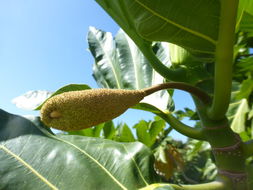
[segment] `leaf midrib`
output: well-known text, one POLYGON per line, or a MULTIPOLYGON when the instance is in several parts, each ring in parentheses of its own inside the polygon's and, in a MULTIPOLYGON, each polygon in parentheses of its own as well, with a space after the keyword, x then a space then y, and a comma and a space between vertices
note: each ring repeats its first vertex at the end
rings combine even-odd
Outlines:
POLYGON ((24 166, 27 168, 36 176, 47 185, 53 190, 57 190, 59 189, 50 182, 43 176, 31 166, 20 157, 11 151, 6 147, 4 145, 0 145, 0 151, 1 149, 5 152, 10 155, 18 161, 24 166))
POLYGON ((134 68, 134 72, 136 84, 136 89, 138 89, 139 91, 140 87, 140 83, 139 85, 140 77, 138 74, 137 64, 137 60, 136 62, 133 55, 134 54, 134 50, 133 49, 135 48, 136 51, 136 47, 133 48, 131 48, 131 43, 126 35, 125 37, 130 51, 132 63, 134 68))
POLYGON ((112 57, 108 55, 107 51, 104 51, 104 48, 101 43, 100 40, 98 40, 96 35, 94 35, 97 42, 102 50, 103 50, 104 54, 106 57, 109 63, 109 66, 110 64, 113 72, 113 76, 114 75, 116 81, 117 87, 117 88, 121 89, 120 81, 117 75, 117 72, 116 72, 113 64, 111 58, 112 57))
POLYGON ((144 4, 142 3, 138 0, 134 0, 134 1, 145 9, 149 12, 155 16, 156 16, 168 23, 177 27, 183 30, 192 34, 208 41, 214 45, 218 44, 217 43, 217 41, 208 36, 205 35, 201 33, 190 29, 184 26, 174 22, 171 20, 161 15, 150 8, 144 4))
POLYGON ((85 155, 94 162, 114 181, 124 190, 128 190, 125 186, 118 181, 108 170, 93 157, 89 154, 74 144, 71 143, 60 138, 54 137, 56 136, 50 136, 53 138, 65 143, 70 145, 71 146, 75 148, 85 155))

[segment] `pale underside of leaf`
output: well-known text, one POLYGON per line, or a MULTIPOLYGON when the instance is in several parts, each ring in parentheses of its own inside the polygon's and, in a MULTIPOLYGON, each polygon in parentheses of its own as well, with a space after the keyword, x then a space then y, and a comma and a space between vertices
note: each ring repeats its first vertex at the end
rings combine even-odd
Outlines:
POLYGON ((246 99, 242 99, 241 101, 231 104, 231 106, 237 106, 236 113, 235 111, 234 115, 231 115, 230 118, 233 118, 231 125, 231 127, 235 132, 239 133, 244 131, 245 129, 245 116, 246 114, 249 110, 248 104, 246 99))
POLYGON ((116 84, 117 88, 122 88, 121 82, 120 81, 119 72, 117 71, 116 70, 115 58, 115 54, 113 52, 114 48, 113 43, 113 39, 111 33, 104 33, 100 31, 95 29, 94 27, 90 27, 90 31, 89 35, 92 35, 94 41, 95 40, 96 40, 96 44, 100 47, 96 47, 101 51, 102 51, 102 54, 96 56, 100 56, 103 55, 103 58, 99 60, 96 64, 99 66, 97 67, 105 67, 105 62, 109 65, 112 72, 114 77, 116 84), (105 35, 104 36, 102 39, 101 36, 105 35), (101 39, 97 39, 100 37, 101 39), (110 55, 109 53, 110 51, 110 55))

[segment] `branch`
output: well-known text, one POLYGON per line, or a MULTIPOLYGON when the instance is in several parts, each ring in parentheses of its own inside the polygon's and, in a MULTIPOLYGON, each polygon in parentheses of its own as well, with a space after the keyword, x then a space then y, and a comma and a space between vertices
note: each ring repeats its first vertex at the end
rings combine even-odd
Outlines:
POLYGON ((196 129, 184 124, 181 122, 171 114, 165 114, 164 112, 162 113, 158 113, 157 115, 164 119, 167 123, 169 123, 171 127, 180 133, 190 138, 196 139, 199 140, 206 140, 204 136, 203 131, 202 129, 196 129))
POLYGON ((253 140, 251 140, 243 143, 243 147, 245 154, 246 158, 251 157, 249 156, 253 156, 253 140))
POLYGON ((193 185, 184 185, 168 184, 153 184, 146 187, 139 189, 142 190, 150 190, 154 189, 158 187, 164 187, 164 188, 168 187, 168 190, 170 186, 171 187, 175 190, 223 190, 224 188, 224 183, 220 182, 212 182, 208 183, 193 185))
POLYGON ((145 91, 146 95, 146 96, 151 94, 157 91, 165 89, 170 89, 170 88, 182 90, 187 92, 194 96, 200 100, 205 104, 209 104, 211 101, 211 99, 209 95, 205 92, 198 88, 193 86, 186 83, 178 82, 168 82, 170 83, 165 83, 156 85, 148 88, 142 89, 145 91))
POLYGON ((143 44, 145 43, 140 44, 136 41, 134 39, 134 41, 139 48, 147 59, 155 71, 157 72, 166 79, 173 81, 182 81, 180 82, 186 81, 186 70, 182 68, 180 68, 173 70, 164 65, 157 57, 153 51, 151 45, 152 44, 143 44))
POLYGON ((238 2, 240 0, 221 0, 221 13, 218 40, 216 47, 216 52, 215 56, 216 60, 215 67, 215 77, 214 81, 215 85, 214 93, 214 97, 212 105, 208 112, 209 117, 214 120, 219 120, 224 118, 227 111, 230 99, 232 82, 232 77, 233 55, 233 50, 235 34, 235 29, 237 12, 238 2))

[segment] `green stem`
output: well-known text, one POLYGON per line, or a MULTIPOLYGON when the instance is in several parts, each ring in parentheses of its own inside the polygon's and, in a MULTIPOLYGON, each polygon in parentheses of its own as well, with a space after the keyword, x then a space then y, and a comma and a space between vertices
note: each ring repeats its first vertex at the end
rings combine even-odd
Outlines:
POLYGON ((134 106, 131 108, 138 109, 139 109, 151 112, 155 114, 163 119, 174 129, 186 136, 192 138, 200 140, 206 140, 205 138, 203 129, 199 129, 193 128, 184 124, 181 122, 179 120, 169 113, 166 113, 157 108, 156 107, 149 104, 144 103, 140 103, 135 106, 134 106), (144 107, 145 109, 142 108, 144 107))
POLYGON ((180 133, 190 138, 196 139, 199 140, 205 140, 204 134, 202 129, 196 129, 184 124, 172 115, 173 114, 158 113, 157 115, 164 119, 171 127, 180 133))
POLYGON ((253 140, 251 140, 243 143, 243 147, 245 154, 246 158, 251 157, 249 156, 253 156, 253 140))
POLYGON ((177 82, 167 82, 169 83, 165 83, 159 84, 148 88, 142 89, 145 91, 146 95, 146 96, 151 94, 160 90, 169 89, 177 89, 182 90, 188 92, 192 95, 193 95, 200 100, 205 104, 209 104, 211 100, 209 95, 207 93, 196 87, 188 84, 187 83, 177 82))
POLYGON ((146 58, 147 58, 153 69, 166 79, 170 80, 171 81, 177 81, 182 82, 186 81, 186 70, 182 68, 179 68, 174 70, 169 68, 162 63, 157 57, 153 51, 152 48, 151 44, 144 43, 140 44, 137 44, 139 43, 135 41, 136 44, 142 52, 146 58))
POLYGON ((165 187, 167 186, 169 190, 169 187, 171 187, 175 190, 225 190, 224 183, 220 182, 211 182, 209 183, 193 185, 185 185, 167 184, 161 184, 163 183, 157 184, 153 184, 148 186, 141 189, 139 190, 147 190, 154 189, 160 187, 164 187, 164 189, 168 189, 165 187))
POLYGON ((221 9, 220 24, 219 29, 218 40, 216 48, 215 78, 214 81, 215 85, 213 103, 208 113, 209 117, 214 120, 219 120, 224 118, 228 108, 230 100, 232 81, 232 76, 233 54, 233 50, 235 34, 235 29, 237 12, 238 2, 240 0, 221 0, 221 9))

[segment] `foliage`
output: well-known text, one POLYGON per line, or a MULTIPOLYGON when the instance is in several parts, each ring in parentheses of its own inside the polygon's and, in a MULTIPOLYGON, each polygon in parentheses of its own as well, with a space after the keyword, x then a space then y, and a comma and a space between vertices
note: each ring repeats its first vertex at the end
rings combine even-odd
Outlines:
POLYGON ((28 189, 31 184, 37 183, 41 190, 46 185, 56 190, 55 185, 64 188, 74 184, 66 182, 75 179, 78 190, 85 186, 89 189, 95 189, 101 183, 105 189, 135 189, 139 188, 148 189, 204 189, 215 190, 224 189, 247 190, 253 188, 252 173, 252 166, 253 144, 252 137, 253 109, 252 63, 252 55, 250 50, 253 46, 253 2, 248 0, 200 0, 173 0, 169 2, 165 0, 127 0, 123 1, 95 0, 99 5, 117 22, 124 32, 120 31, 113 41, 112 34, 91 28, 88 37, 91 52, 95 59, 94 76, 100 85, 109 88, 117 88, 140 89, 156 84, 156 76, 160 76, 159 83, 165 81, 181 82, 185 83, 174 83, 176 88, 189 92, 193 97, 196 107, 196 112, 188 109, 175 112, 172 97, 172 91, 161 91, 154 99, 137 104, 134 108, 151 112, 162 118, 150 122, 142 121, 135 126, 137 133, 135 138, 128 126, 123 124, 115 128, 111 121, 85 131, 71 132, 79 135, 55 135, 47 128, 2 111, 0 117, 1 156, 4 167, 0 184, 5 188, 14 189, 17 184, 28 189), (165 138, 171 129, 163 127, 165 122, 185 136, 202 141, 189 141, 183 147, 183 151, 165 138), (153 163, 158 171, 167 179, 177 170, 170 182, 183 183, 190 183, 194 185, 160 184, 154 172, 153 163), (195 127, 187 126, 179 120, 188 117, 197 121, 195 127), (101 136, 103 130, 102 137, 116 140, 114 141, 98 138, 85 137, 80 135, 101 136), (38 153, 34 160, 30 150, 36 150, 38 153), (150 149, 154 151, 156 162, 154 162, 150 149), (148 146, 134 142, 136 138, 148 146), (66 162, 63 158, 71 159, 73 163, 66 162), (199 184, 193 183, 207 182, 213 180, 214 182, 199 184), (52 160, 52 156, 57 155, 57 159, 52 160), (162 170, 161 166, 166 166, 167 170, 162 170), (80 175, 84 176, 85 180, 80 180, 80 175), (218 173, 212 162, 217 166, 218 173), (161 104, 155 101, 161 99, 161 104), (73 168, 77 171, 72 172, 73 168))
MULTIPOLYGON (((95 62, 93 66, 93 75, 96 81, 99 86, 104 88, 127 89, 141 89, 152 86, 162 83, 164 79, 152 68, 148 61, 131 39, 120 29, 114 38, 111 33, 102 31, 97 29, 91 26, 88 35, 88 39, 89 49, 92 54, 94 58, 95 62)), ((145 98, 142 102, 148 103, 157 107, 161 109, 166 109, 166 106, 173 107, 173 103, 171 98, 168 93, 163 90, 145 98)), ((167 66, 171 65, 169 56, 168 45, 164 43, 157 43, 153 45, 153 49, 156 53, 157 57, 167 66)))
POLYGON ((101 188, 101 183, 103 189, 136 189, 155 181, 155 175, 151 167, 153 160, 150 150, 138 142, 124 144, 113 141, 95 138, 59 134, 55 135, 51 132, 40 122, 39 118, 34 118, 30 121, 22 117, 10 114, 1 110, 0 113, 1 122, 0 133, 0 159, 1 167, 0 174, 1 178, 0 189, 35 189, 65 189, 83 189, 83 187, 90 189, 97 189, 101 188))

